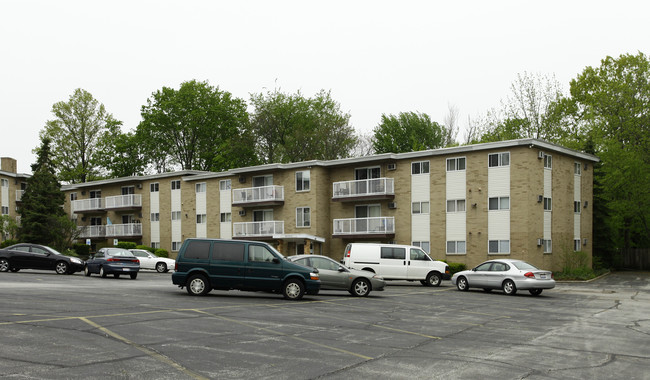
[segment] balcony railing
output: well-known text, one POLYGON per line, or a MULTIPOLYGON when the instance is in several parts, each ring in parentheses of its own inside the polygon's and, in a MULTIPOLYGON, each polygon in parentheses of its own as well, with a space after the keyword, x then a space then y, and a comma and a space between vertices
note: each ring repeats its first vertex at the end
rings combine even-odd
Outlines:
POLYGON ((16 202, 20 202, 22 199, 23 193, 24 195, 24 190, 16 190, 16 202))
POLYGON ((234 189, 232 190, 233 196, 232 205, 261 204, 280 204, 284 202, 284 191, 283 186, 272 185, 271 186, 267 186, 248 188, 234 189))
POLYGON ((128 224, 116 224, 106 225, 106 237, 127 237, 142 236, 142 223, 130 223, 128 224))
POLYGON ((77 212, 77 213, 81 212, 94 211, 103 211, 103 205, 102 198, 91 198, 89 199, 85 199, 72 201, 71 206, 72 212, 77 212))
POLYGON ((333 183, 333 200, 342 200, 348 198, 390 198, 394 197, 394 178, 376 178, 370 179, 337 182, 333 183))
POLYGON ((112 196, 105 198, 105 209, 128 208, 138 208, 142 207, 142 196, 139 194, 130 194, 126 195, 112 196))
POLYGON ((79 238, 102 238, 106 237, 106 225, 93 225, 91 226, 79 226, 78 229, 80 232, 79 238))
POLYGON ((367 218, 333 219, 333 235, 391 235, 395 234, 395 228, 394 217, 371 217, 367 218))
POLYGON ((261 222, 251 222, 233 223, 233 237, 243 238, 260 237, 272 236, 278 234, 284 234, 284 221, 265 221, 261 222))

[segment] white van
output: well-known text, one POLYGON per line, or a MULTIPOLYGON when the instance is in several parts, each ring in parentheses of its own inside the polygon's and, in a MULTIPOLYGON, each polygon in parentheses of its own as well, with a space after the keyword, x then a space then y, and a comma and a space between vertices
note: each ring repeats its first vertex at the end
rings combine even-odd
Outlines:
POLYGON ((349 268, 371 271, 387 280, 419 280, 424 286, 439 286, 442 280, 450 280, 451 276, 448 265, 441 261, 432 260, 420 247, 405 245, 366 243, 350 243, 346 247, 342 263, 349 268))

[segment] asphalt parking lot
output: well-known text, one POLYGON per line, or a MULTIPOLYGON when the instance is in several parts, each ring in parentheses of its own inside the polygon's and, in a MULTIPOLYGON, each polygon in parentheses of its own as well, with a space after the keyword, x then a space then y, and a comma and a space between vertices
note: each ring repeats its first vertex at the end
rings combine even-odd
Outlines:
POLYGON ((373 292, 368 298, 355 298, 344 292, 324 292, 297 302, 287 301, 277 294, 214 291, 205 297, 193 297, 171 284, 170 273, 141 272, 136 280, 63 275, 47 272, 23 270, 17 273, 0 273, 0 377, 37 379, 126 378, 149 379, 239 379, 243 378, 316 379, 388 378, 393 379, 549 379, 607 379, 611 378, 650 379, 650 273, 615 273, 589 283, 562 284, 536 298, 523 291, 514 297, 480 291, 459 292, 446 280, 440 288, 425 288, 417 282, 394 282, 383 292, 373 292))

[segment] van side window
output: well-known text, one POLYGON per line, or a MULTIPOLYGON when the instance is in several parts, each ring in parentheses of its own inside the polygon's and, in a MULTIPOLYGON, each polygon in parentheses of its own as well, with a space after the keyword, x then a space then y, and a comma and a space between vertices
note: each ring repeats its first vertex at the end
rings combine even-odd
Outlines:
POLYGON ((249 253, 248 260, 255 262, 271 262, 275 257, 269 250, 262 246, 254 245, 249 245, 249 253))
POLYGON ((235 261, 244 262, 244 244, 240 243, 232 243, 214 242, 213 247, 213 251, 212 260, 229 261, 235 261))
POLYGON ((385 247, 381 247, 381 258, 384 259, 395 259, 404 260, 406 256, 406 249, 404 248, 385 247))
POLYGON ((428 261, 429 260, 427 256, 422 250, 418 249, 410 249, 410 260, 428 261))
POLYGON ((185 250, 184 257, 192 259, 209 259, 210 246, 212 244, 208 241, 190 241, 187 246, 185 250))

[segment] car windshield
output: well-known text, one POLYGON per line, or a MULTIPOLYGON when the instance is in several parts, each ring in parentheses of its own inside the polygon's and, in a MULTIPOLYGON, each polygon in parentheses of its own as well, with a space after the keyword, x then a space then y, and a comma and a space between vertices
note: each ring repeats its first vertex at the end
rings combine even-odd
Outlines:
POLYGON ((539 269, 529 263, 522 261, 518 261, 520 262, 512 262, 512 263, 517 269, 522 270, 537 270, 539 269))

